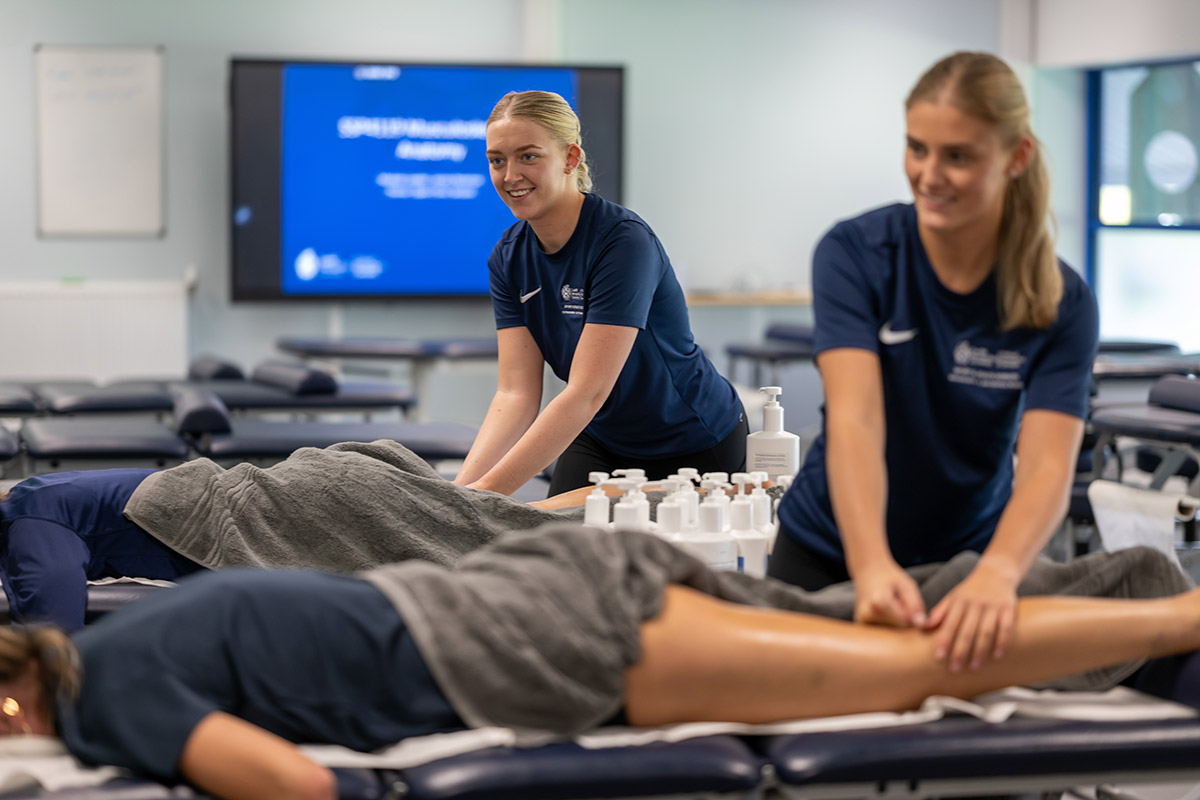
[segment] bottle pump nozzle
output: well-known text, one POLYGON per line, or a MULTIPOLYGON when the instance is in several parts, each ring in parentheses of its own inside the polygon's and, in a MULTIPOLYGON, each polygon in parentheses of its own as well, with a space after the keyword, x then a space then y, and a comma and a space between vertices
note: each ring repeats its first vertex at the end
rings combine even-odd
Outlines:
POLYGON ((764 407, 763 430, 769 432, 779 432, 784 431, 783 408, 778 401, 778 397, 782 392, 782 388, 778 386, 765 386, 758 389, 769 399, 764 407))

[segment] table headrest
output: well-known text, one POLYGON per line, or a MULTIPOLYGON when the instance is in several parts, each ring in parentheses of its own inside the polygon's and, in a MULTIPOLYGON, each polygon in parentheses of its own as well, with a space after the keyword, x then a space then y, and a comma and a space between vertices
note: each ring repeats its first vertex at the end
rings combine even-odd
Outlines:
POLYGON ((231 361, 214 356, 204 355, 197 357, 190 362, 188 373, 188 380, 201 381, 219 379, 228 379, 243 380, 245 376, 243 371, 239 365, 231 361))
POLYGON ((334 394, 337 390, 337 380, 333 375, 300 362, 277 360, 268 360, 256 366, 252 374, 251 380, 285 389, 297 395, 318 394, 334 394))
POLYGON ((1151 388, 1149 395, 1149 403, 1160 407, 1196 413, 1200 413, 1200 380, 1178 375, 1168 375, 1155 382, 1151 388))
POLYGON ((198 436, 215 433, 228 433, 232 430, 229 412, 223 401, 214 392, 184 384, 173 386, 171 392, 175 402, 174 415, 176 429, 179 434, 198 436))

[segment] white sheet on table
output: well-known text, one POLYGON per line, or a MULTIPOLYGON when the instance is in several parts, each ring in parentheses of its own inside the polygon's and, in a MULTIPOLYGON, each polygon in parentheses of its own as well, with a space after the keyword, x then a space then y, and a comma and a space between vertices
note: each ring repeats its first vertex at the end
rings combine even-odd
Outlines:
MULTIPOLYGON (((944 697, 930 697, 919 710, 901 713, 866 713, 762 725, 719 723, 691 723, 646 729, 604 728, 575 738, 581 746, 591 749, 642 745, 654 742, 669 742, 720 734, 767 735, 877 728, 930 722, 953 714, 970 715, 995 724, 1017 716, 1109 721, 1120 720, 1150 720, 1195 717, 1198 711, 1180 704, 1153 698, 1122 686, 1102 693, 1036 691, 1013 687, 967 701, 944 697)), ((547 737, 530 738, 510 729, 491 727, 407 739, 391 747, 368 754, 332 745, 309 745, 301 748, 313 759, 329 767, 403 769, 455 755, 493 747, 530 747, 550 741, 547 737)), ((67 754, 59 740, 46 737, 0 738, 0 793, 38 784, 51 791, 60 788, 95 785, 128 773, 111 767, 86 768, 67 754)))

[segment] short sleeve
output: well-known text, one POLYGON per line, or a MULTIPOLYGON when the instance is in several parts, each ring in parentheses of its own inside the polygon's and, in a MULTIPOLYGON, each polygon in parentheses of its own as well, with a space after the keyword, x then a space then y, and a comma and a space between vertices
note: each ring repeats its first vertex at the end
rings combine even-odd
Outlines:
POLYGON ((12 522, 9 528, 3 578, 13 617, 23 622, 50 622, 66 631, 76 631, 84 626, 87 599, 86 572, 90 554, 87 546, 75 532, 51 521, 35 518, 20 518, 12 522))
POLYGON ((126 654, 110 647, 104 658, 86 661, 84 679, 90 685, 74 706, 60 714, 59 733, 70 752, 85 763, 120 766, 169 783, 180 781, 179 761, 188 740, 198 724, 217 708, 159 665, 134 663, 126 654), (138 702, 128 702, 131 697, 143 698, 138 702))
POLYGON ((508 278, 508 265, 502 249, 505 240, 501 240, 494 248, 488 260, 490 292, 497 329, 521 326, 525 324, 520 311, 520 304, 511 289, 508 278))
POLYGON ((645 225, 633 220, 627 220, 618 224, 606 234, 589 272, 588 303, 585 322, 624 326, 645 329, 651 305, 665 266, 665 259, 658 241, 645 225))
POLYGON ((856 255, 848 244, 842 231, 836 228, 824 236, 814 252, 812 274, 814 322, 814 353, 837 348, 850 347, 878 352, 878 330, 881 323, 877 304, 860 255, 856 255))
POLYGON ((1092 293, 1079 277, 1067 267, 1062 267, 1064 274, 1064 301, 1060 303, 1059 318, 1054 325, 1055 330, 1030 371, 1027 383, 1025 409, 1040 409, 1056 411, 1086 419, 1091 382, 1091 374, 1098 341, 1098 310, 1092 293))

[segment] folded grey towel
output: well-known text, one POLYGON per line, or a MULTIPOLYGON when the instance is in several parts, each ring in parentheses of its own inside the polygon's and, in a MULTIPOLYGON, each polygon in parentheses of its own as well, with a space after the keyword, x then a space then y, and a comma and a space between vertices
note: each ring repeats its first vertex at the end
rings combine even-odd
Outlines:
POLYGON ((280 463, 265 469, 245 463, 226 469, 204 458, 151 475, 137 488, 124 510, 127 517, 172 549, 208 568, 239 566, 313 568, 349 572, 412 558, 448 565, 507 531, 533 528, 551 521, 582 520, 582 509, 551 511, 538 509, 499 494, 468 489, 446 480, 415 454, 394 441, 382 440, 371 443, 341 443, 324 449, 302 448, 280 463))

